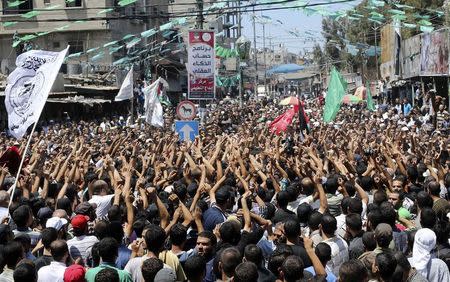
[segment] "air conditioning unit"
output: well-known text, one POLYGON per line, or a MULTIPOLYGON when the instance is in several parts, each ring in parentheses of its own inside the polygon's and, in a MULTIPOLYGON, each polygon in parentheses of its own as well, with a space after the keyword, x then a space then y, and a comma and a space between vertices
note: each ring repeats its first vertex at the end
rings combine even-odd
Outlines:
POLYGON ((74 75, 81 74, 82 72, 82 66, 79 64, 67 64, 67 74, 70 75, 74 75))

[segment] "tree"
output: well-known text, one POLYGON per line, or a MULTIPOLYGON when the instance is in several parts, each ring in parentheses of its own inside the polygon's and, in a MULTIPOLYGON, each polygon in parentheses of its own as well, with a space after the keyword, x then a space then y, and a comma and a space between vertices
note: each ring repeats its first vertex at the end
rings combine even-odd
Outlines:
POLYGON ((319 70, 323 70, 325 66, 326 60, 325 55, 322 50, 322 49, 319 44, 316 44, 313 48, 313 57, 314 63, 318 65, 319 66, 319 70))
POLYGON ((432 11, 441 9, 444 5, 445 0, 402 0, 401 3, 415 8, 405 10, 407 19, 406 20, 407 23, 416 24, 418 25, 415 29, 406 29, 402 30, 402 38, 408 38, 421 33, 419 24, 416 23, 422 20, 426 20, 432 22, 433 26, 438 27, 444 25, 445 19, 444 15, 438 15, 432 11))
POLYGON ((346 27, 339 21, 329 18, 324 18, 322 21, 322 33, 325 39, 325 43, 324 50, 325 55, 332 65, 341 68, 346 65, 342 61, 345 54, 345 44, 344 40, 346 32, 346 27))

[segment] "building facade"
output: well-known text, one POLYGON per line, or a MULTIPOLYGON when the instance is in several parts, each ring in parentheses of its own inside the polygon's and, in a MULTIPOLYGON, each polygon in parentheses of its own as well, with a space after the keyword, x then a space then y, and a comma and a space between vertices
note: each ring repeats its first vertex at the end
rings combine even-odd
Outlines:
POLYGON ((70 45, 69 54, 82 52, 82 55, 67 60, 67 72, 79 72, 85 66, 94 64, 100 68, 105 68, 106 72, 111 67, 113 62, 126 55, 126 50, 113 53, 105 52, 96 60, 92 62, 92 58, 97 53, 85 54, 89 50, 94 50, 98 47, 102 47, 109 42, 122 40, 127 34, 137 34, 141 32, 160 25, 167 21, 167 0, 141 0, 121 8, 114 0, 99 0, 95 1, 81 0, 26 0, 20 5, 16 7, 8 7, 8 0, 1 0, 0 5, 0 31, 0 57, 1 67, 0 72, 7 74, 15 68, 15 59, 24 43, 31 44, 33 49, 40 49, 54 51, 59 51, 70 45), (26 36, 35 37, 14 47, 13 42, 18 39, 26 36))

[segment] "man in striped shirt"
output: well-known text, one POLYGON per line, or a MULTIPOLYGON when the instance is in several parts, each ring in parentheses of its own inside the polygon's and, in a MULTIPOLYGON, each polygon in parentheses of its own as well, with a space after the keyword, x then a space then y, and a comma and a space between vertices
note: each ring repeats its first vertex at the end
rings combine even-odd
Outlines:
POLYGON ((90 256, 92 247, 95 243, 99 242, 96 236, 88 236, 88 225, 89 217, 84 215, 77 215, 71 219, 71 224, 73 228, 73 233, 75 237, 72 239, 67 241, 67 246, 68 244, 70 254, 73 259, 82 258, 85 263, 90 256))

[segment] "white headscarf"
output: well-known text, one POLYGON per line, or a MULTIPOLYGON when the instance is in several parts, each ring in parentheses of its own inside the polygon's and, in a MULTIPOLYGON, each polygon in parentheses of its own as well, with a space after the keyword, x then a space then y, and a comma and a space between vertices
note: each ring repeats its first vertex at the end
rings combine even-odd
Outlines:
POLYGON ((428 277, 428 271, 427 266, 431 259, 431 252, 434 248, 436 244, 436 236, 433 230, 426 228, 418 230, 415 236, 413 248, 413 254, 411 259, 411 263, 413 267, 415 267, 418 272, 424 277, 428 277))

